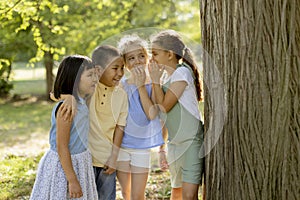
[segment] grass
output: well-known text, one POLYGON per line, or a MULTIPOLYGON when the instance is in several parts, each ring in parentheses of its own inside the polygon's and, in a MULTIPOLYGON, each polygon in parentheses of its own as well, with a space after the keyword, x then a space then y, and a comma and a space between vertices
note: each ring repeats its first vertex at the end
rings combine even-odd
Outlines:
POLYGON ((44 95, 46 92, 46 84, 45 80, 23 80, 21 81, 12 81, 12 82, 14 86, 13 90, 11 91, 13 95, 14 94, 33 95, 44 95))
POLYGON ((42 155, 42 153, 35 157, 17 156, 12 154, 7 156, 1 161, 0 170, 0 176, 1 174, 0 182, 1 186, 0 195, 0 200, 11 199, 29 199, 29 195, 34 183, 35 177, 35 170, 42 155))
POLYGON ((45 94, 46 86, 43 69, 39 68, 34 69, 26 67, 22 63, 18 63, 16 69, 14 65, 13 81, 14 87, 12 93, 13 99, 1 99, 0 102, 0 184, 0 200, 28 199, 34 182, 37 166, 40 159, 44 152, 48 147, 48 134, 50 126, 50 114, 52 109, 53 103, 46 101, 40 97, 45 94))

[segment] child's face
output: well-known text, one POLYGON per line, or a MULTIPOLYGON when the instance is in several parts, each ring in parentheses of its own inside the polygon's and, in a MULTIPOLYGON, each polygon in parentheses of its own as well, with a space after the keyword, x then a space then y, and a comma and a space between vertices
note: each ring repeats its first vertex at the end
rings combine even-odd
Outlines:
POLYGON ((115 58, 113 62, 108 65, 104 70, 100 78, 100 82, 105 85, 109 87, 117 86, 119 83, 119 82, 124 74, 124 63, 123 58, 119 57, 117 58, 115 58))
POLYGON ((155 44, 152 44, 152 59, 150 60, 154 61, 159 64, 166 65, 168 66, 169 63, 168 56, 169 58, 168 51, 165 50, 161 47, 155 44))
POLYGON ((95 90, 96 85, 98 81, 98 76, 95 68, 91 68, 91 69, 84 70, 81 76, 79 85, 79 89, 78 94, 83 98, 92 94, 95 90))
POLYGON ((138 49, 134 49, 131 51, 125 54, 125 59, 126 67, 130 70, 135 67, 138 66, 147 64, 148 60, 148 58, 147 54, 144 49, 139 48, 138 49))

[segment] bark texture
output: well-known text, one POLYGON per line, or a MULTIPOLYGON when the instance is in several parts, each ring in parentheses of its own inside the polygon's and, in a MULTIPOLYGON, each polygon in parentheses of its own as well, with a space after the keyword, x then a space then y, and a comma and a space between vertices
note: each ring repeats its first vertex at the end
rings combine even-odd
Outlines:
POLYGON ((49 95, 52 90, 54 80, 53 69, 54 63, 53 54, 48 51, 46 51, 44 57, 44 63, 46 70, 46 94, 49 99, 50 99, 50 97, 49 95))
POLYGON ((227 116, 222 132, 216 144, 209 139, 207 145, 211 150, 207 155, 206 164, 206 199, 249 199, 253 200, 262 199, 299 199, 300 195, 300 46, 300 0, 285 0, 279 1, 275 0, 200 0, 200 6, 202 37, 203 47, 213 60, 204 59, 205 115, 206 136, 211 137, 214 133, 214 129, 207 129, 218 125, 215 119, 218 113, 213 112, 220 96, 216 96, 212 80, 216 73, 212 66, 212 61, 219 71, 224 83, 224 93, 223 97, 226 103, 222 115, 227 116))

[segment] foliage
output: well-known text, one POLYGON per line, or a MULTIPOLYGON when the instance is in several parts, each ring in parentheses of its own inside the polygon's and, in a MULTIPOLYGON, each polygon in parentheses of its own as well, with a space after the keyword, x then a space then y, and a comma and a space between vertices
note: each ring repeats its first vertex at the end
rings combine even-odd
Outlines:
MULTIPOLYGON (((108 38, 112 36, 128 30, 144 27, 152 27, 169 28, 177 30, 183 30, 188 33, 195 33, 198 35, 189 34, 197 39, 199 38, 199 29, 195 29, 195 22, 200 26, 199 22, 198 2, 195 0, 181 1, 183 0, 118 0, 114 1, 108 0, 103 1, 87 0, 73 0, 75 1, 63 0, 58 1, 44 0, 37 1, 29 0, 6 0, 0 6, 1 38, 0 46, 3 47, 0 51, 0 58, 5 58, 13 61, 21 59, 30 59, 29 62, 45 61, 45 67, 50 71, 52 71, 54 61, 60 60, 63 55, 70 54, 78 54, 89 55, 96 46, 108 38), (191 25, 187 26, 189 20, 191 25)), ((51 87, 53 75, 47 72, 47 91, 51 87)))
MULTIPOLYGON (((35 57, 30 61, 37 61, 42 59, 45 52, 50 52, 54 54, 55 60, 58 60, 60 55, 73 53, 88 54, 98 44, 110 36, 128 29, 139 27, 148 27, 157 26, 170 27, 175 26, 175 6, 173 1, 167 0, 157 1, 159 0, 129 1, 120 0, 116 1, 99 1, 88 0, 90 1, 76 0, 71 2, 67 0, 55 1, 46 0, 36 1, 28 0, 24 1, 8 0, 2 5, 0 18, 2 23, 3 32, 8 35, 8 31, 14 33, 10 38, 18 38, 17 33, 31 32, 32 39, 37 47, 35 57)), ((8 37, 4 41, 10 41, 8 37)))
MULTIPOLYGON (((199 30, 194 30, 194 24, 199 22, 198 2, 194 0, 185 1, 173 0, 145 0, 141 1, 135 0, 99 1, 90 0, 86 1, 80 0, 75 0, 71 2, 67 0, 55 1, 45 0, 37 1, 27 0, 23 1, 11 0, 6 0, 0 7, 1 11, 0 16, 3 39, 1 43, 3 47, 8 47, 12 48, 8 52, 12 53, 18 42, 18 48, 21 46, 27 48, 27 52, 35 52, 35 57, 30 61, 37 61, 43 58, 44 52, 49 51, 54 54, 54 59, 58 60, 60 55, 76 53, 88 55, 96 45, 113 35, 131 29, 145 27, 152 27, 171 28, 181 30, 179 26, 183 26, 183 31, 197 33, 198 35, 199 30), (191 27, 186 27, 187 21, 190 21, 191 27), (13 42, 16 38, 17 42, 13 42)), ((21 50, 25 52, 25 48, 21 50)))
POLYGON ((10 82, 9 84, 9 79, 11 68, 10 62, 7 60, 2 59, 1 61, 0 59, 0 97, 6 97, 9 93, 9 92, 13 87, 13 86, 10 82))

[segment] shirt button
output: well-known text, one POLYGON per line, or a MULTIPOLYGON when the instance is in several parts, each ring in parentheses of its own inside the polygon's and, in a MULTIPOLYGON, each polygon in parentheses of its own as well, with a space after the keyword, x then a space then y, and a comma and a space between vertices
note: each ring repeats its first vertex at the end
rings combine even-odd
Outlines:
POLYGON ((105 97, 107 95, 104 94, 103 96, 105 97))
POLYGON ((101 102, 101 106, 102 105, 105 103, 101 102))
POLYGON ((104 89, 107 90, 107 88, 104 89))

